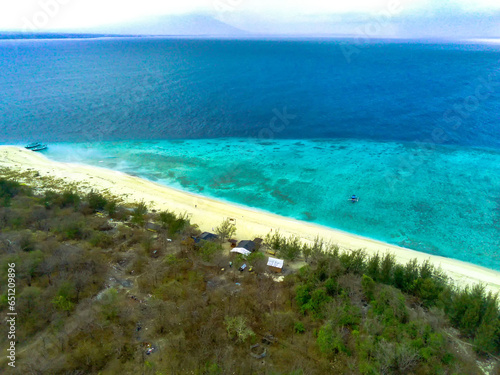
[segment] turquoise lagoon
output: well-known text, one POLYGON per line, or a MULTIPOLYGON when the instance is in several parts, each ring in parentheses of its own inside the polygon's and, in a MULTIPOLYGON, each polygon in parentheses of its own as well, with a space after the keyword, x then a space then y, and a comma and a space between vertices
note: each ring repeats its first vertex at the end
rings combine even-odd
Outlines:
POLYGON ((338 229, 431 254, 444 256, 500 270, 500 152, 493 150, 406 143, 332 139, 310 140, 259 140, 248 138, 101 142, 89 143, 53 143, 46 155, 50 158, 58 161, 83 163, 117 170, 190 192, 338 229), (348 199, 353 193, 360 197, 359 203, 353 205, 348 199))

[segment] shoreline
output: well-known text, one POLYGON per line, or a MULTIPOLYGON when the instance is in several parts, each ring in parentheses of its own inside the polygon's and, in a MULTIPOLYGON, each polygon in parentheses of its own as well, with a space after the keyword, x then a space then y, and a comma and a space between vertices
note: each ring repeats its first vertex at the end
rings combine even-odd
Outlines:
POLYGON ((465 286, 470 284, 483 283, 488 291, 500 292, 500 272, 470 263, 420 252, 323 226, 285 217, 235 204, 225 202, 176 189, 118 171, 80 164, 63 163, 51 160, 43 155, 15 146, 0 146, 0 166, 23 172, 29 170, 36 171, 41 175, 62 179, 69 183, 81 184, 83 188, 101 190, 120 197, 126 203, 145 202, 148 207, 160 210, 169 210, 179 214, 187 213, 192 223, 198 224, 202 231, 211 231, 226 218, 235 219, 237 231, 235 236, 239 239, 251 239, 264 236, 271 231, 279 230, 286 237, 295 235, 306 241, 312 241, 318 236, 328 243, 337 244, 341 250, 351 250, 364 249, 368 255, 389 252, 395 254, 397 262, 404 263, 416 258, 419 263, 428 260, 435 266, 441 268, 454 282, 458 286, 465 286))

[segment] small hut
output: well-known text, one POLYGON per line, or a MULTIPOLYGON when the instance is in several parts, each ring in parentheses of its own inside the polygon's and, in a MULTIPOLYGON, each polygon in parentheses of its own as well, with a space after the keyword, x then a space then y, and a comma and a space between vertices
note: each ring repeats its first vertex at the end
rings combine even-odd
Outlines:
POLYGON ((207 232, 203 232, 203 233, 196 237, 193 237, 194 240, 196 244, 200 243, 202 241, 216 241, 218 238, 218 236, 212 233, 207 232))
POLYGON ((284 265, 284 261, 283 260, 270 257, 269 257, 267 265, 271 271, 278 273, 281 273, 284 265))
POLYGON ((218 236, 215 234, 208 232, 204 232, 197 237, 201 239, 201 240, 210 241, 214 241, 218 239, 218 236))
POLYGON ((244 248, 245 249, 251 252, 254 252, 256 249, 256 244, 254 241, 248 240, 244 240, 239 242, 238 247, 244 248))

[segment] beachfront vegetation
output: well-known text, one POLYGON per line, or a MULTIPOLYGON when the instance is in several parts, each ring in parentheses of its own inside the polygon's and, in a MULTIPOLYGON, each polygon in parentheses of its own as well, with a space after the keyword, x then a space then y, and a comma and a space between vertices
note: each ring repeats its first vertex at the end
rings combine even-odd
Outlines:
MULTIPOLYGON (((479 285, 463 289, 455 288, 446 277, 429 262, 400 265, 391 254, 367 255, 361 250, 345 252, 318 239, 306 246, 297 238, 285 238, 275 231, 264 242, 290 265, 280 281, 267 270, 265 253, 257 252, 246 258, 229 255, 228 243, 192 240, 200 232, 186 217, 169 212, 153 212, 143 203, 127 207, 96 191, 86 194, 75 189, 35 191, 10 179, 0 179, 0 315, 5 316, 8 306, 6 281, 9 262, 16 264, 17 366, 8 370, 13 374, 310 374, 483 374, 477 362, 489 360, 491 374, 500 371, 495 359, 500 353, 500 314, 498 298, 479 285), (253 267, 254 273, 237 271, 244 263, 253 267), (158 228, 151 229, 147 223, 158 223, 158 228)), ((7 346, 7 334, 1 334, 0 341, 2 352, 7 346)), ((7 359, 0 359, 0 369, 7 369, 7 359)))
POLYGON ((236 226, 228 219, 225 219, 215 230, 215 232, 221 242, 222 243, 223 243, 228 239, 235 235, 237 230, 236 226))

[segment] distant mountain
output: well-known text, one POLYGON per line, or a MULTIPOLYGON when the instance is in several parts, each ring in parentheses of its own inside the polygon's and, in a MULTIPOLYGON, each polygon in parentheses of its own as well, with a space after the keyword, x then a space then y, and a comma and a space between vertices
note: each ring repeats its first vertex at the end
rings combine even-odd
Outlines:
POLYGON ((88 31, 96 32, 102 34, 135 35, 181 35, 185 36, 189 35, 196 36, 208 35, 213 36, 241 36, 248 35, 249 33, 229 25, 209 16, 201 15, 178 15, 176 16, 165 16, 151 17, 130 23, 102 26, 88 31))
POLYGON ((424 17, 418 17, 403 19, 398 23, 398 35, 404 37, 409 37, 416 36, 426 38, 432 37, 461 38, 472 38, 476 37, 485 38, 496 38, 500 37, 500 13, 487 15, 464 14, 457 15, 450 12, 446 13, 442 13, 424 17))
POLYGON ((103 34, 90 34, 68 33, 36 33, 14 32, 4 32, 0 31, 0 40, 23 39, 65 39, 88 38, 113 37, 117 35, 103 34))
POLYGON ((415 38, 434 39, 438 38, 453 39, 476 38, 500 38, 500 12, 494 11, 487 13, 467 13, 457 8, 450 8, 444 5, 431 12, 410 14, 404 13, 388 18, 380 16, 372 16, 362 13, 349 13, 340 15, 328 14, 312 17, 308 15, 304 15, 291 18, 281 17, 241 17, 237 14, 227 14, 225 20, 232 25, 247 30, 251 33, 269 35, 291 35, 345 37, 380 38, 399 38, 410 39, 415 38))

